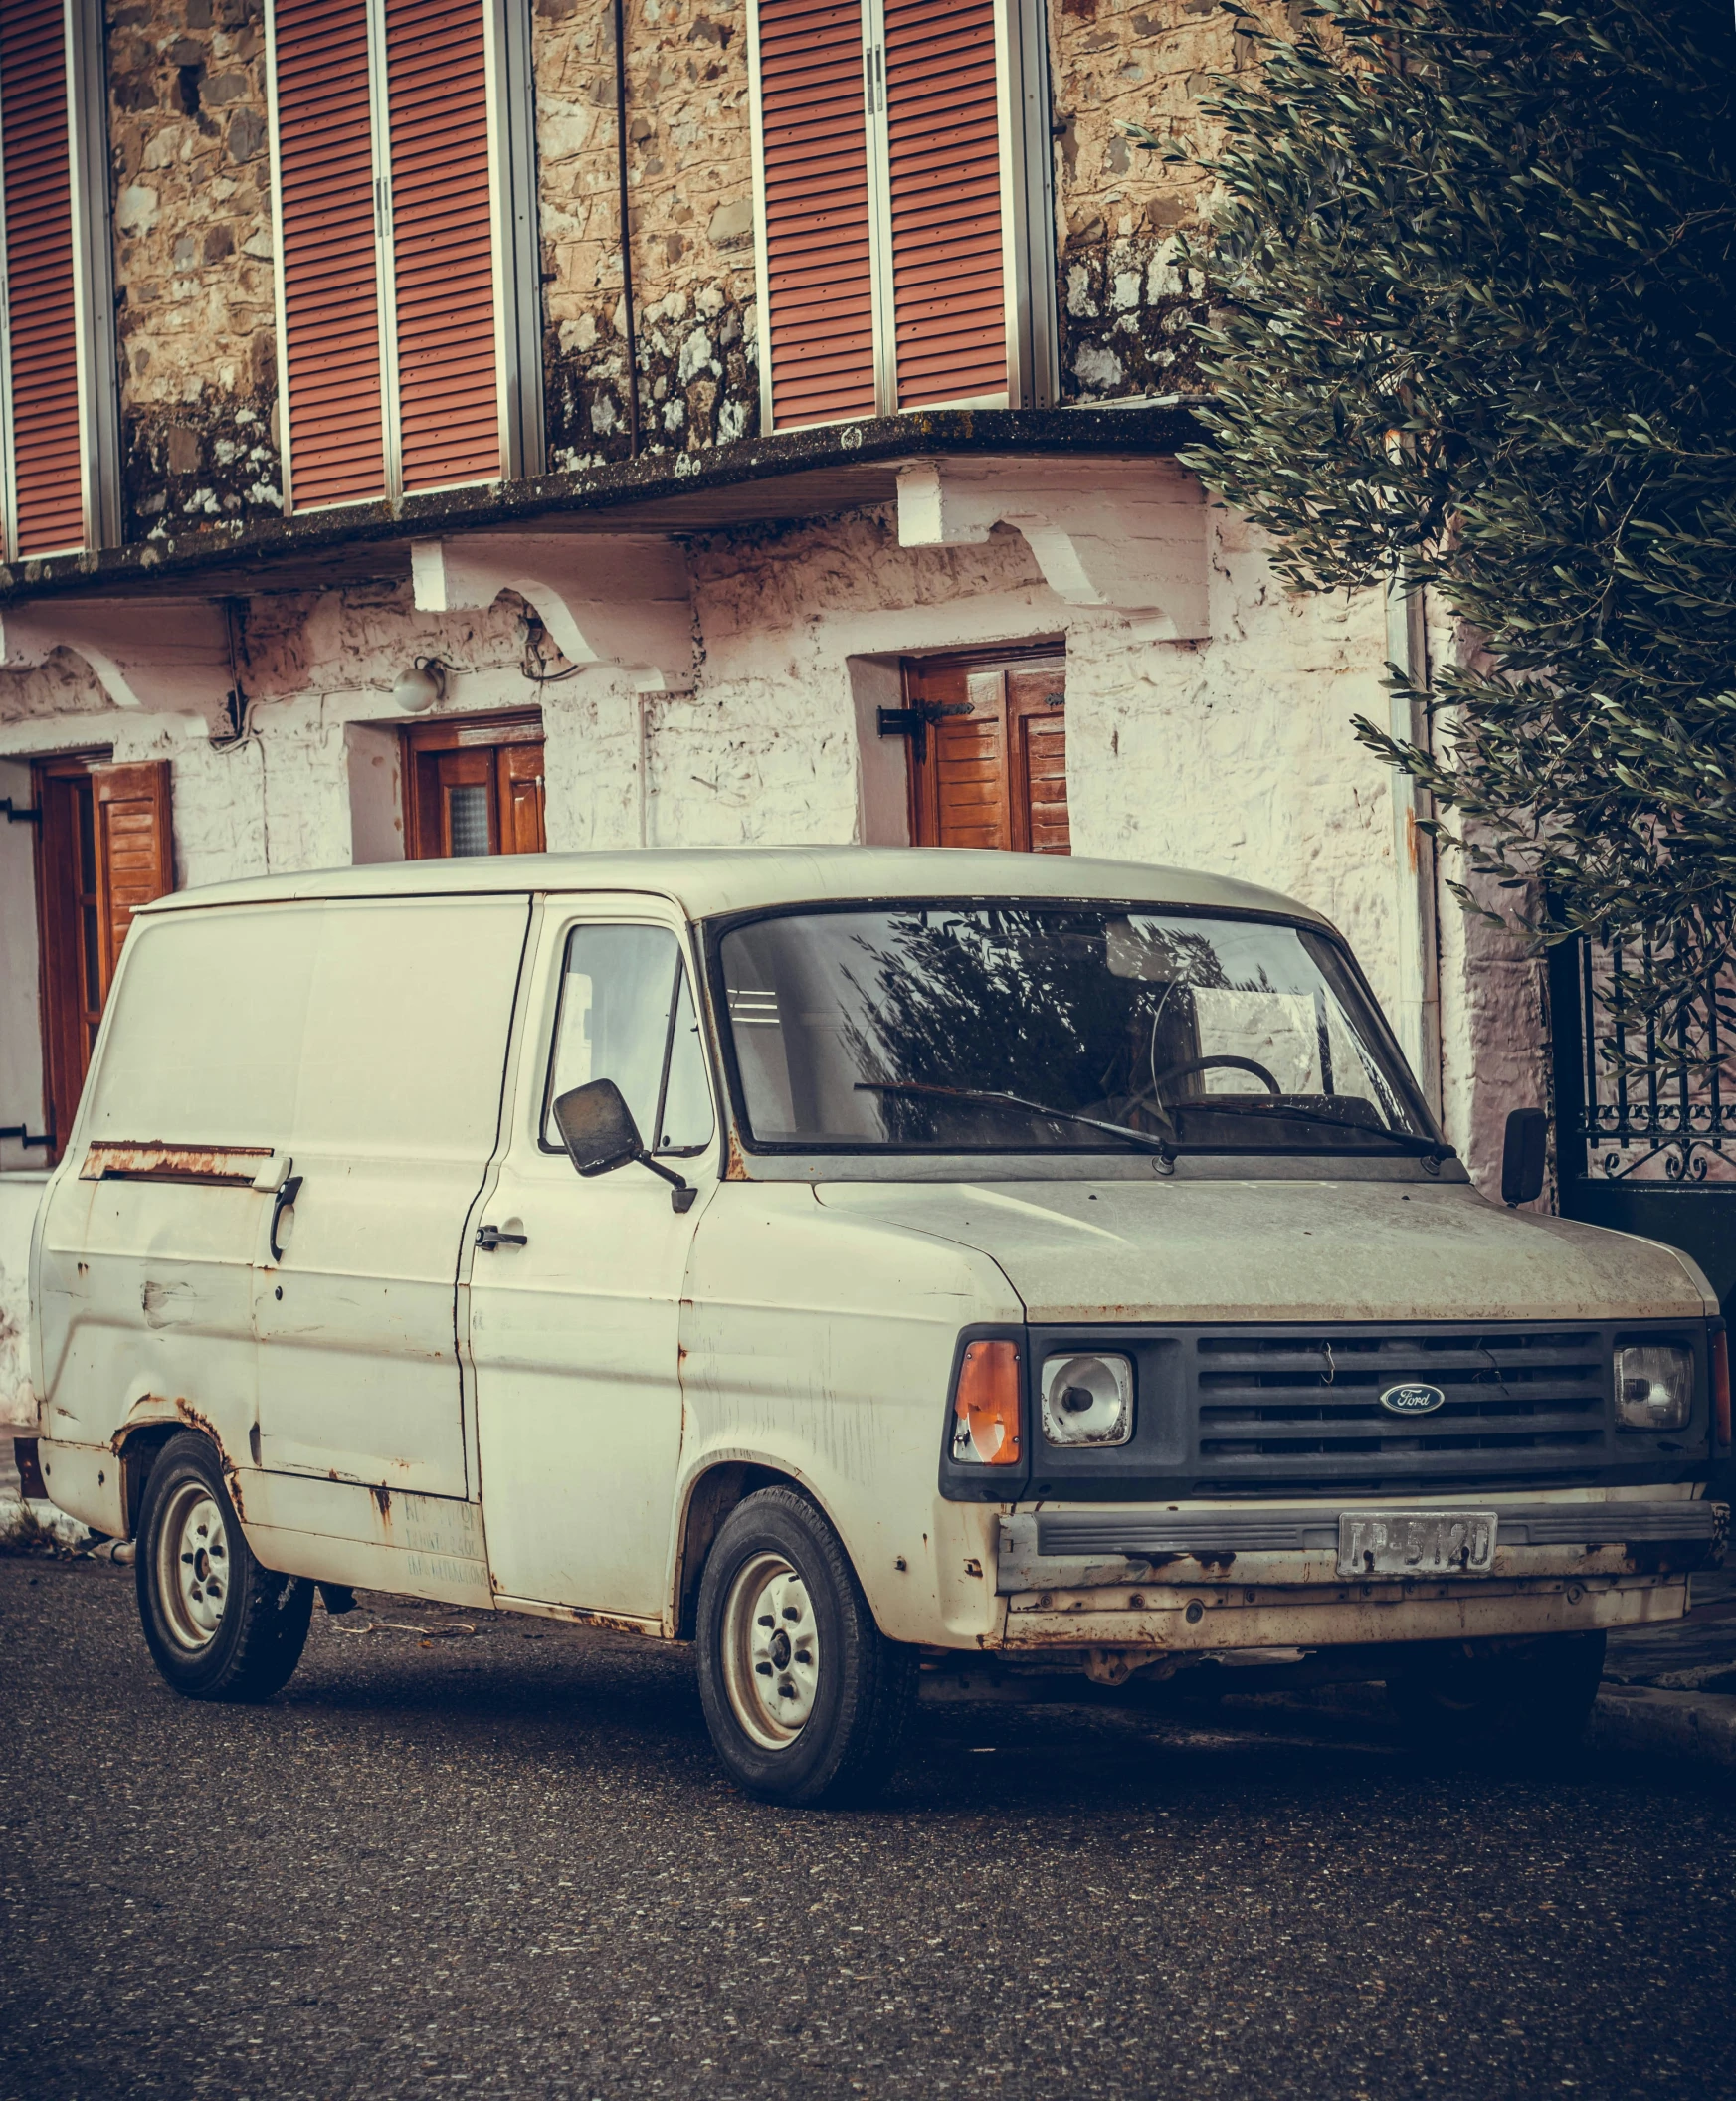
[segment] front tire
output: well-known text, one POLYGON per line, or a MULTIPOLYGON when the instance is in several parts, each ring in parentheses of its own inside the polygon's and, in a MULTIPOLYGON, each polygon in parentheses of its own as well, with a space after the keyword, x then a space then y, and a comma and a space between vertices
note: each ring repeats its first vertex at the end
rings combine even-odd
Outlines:
POLYGON ((1420 1748, 1446 1754, 1535 1763, 1569 1753, 1578 1745, 1597 1695, 1605 1660, 1606 1635, 1598 1632, 1543 1636, 1483 1655, 1466 1655, 1460 1644, 1419 1645, 1386 1682, 1388 1699, 1406 1734, 1420 1748))
POLYGON ((283 1688, 294 1671, 308 1633, 314 1584, 263 1569, 247 1545, 212 1444, 197 1432, 182 1432, 165 1443, 148 1476, 142 1501, 134 1566, 138 1606, 144 1637, 157 1668, 170 1687, 187 1697, 242 1702, 267 1699, 283 1688))
POLYGON ((747 1498, 725 1521, 707 1559, 698 1600, 697 1649, 701 1700, 714 1747, 736 1785, 758 1798, 809 1808, 869 1799, 893 1770, 914 1692, 914 1655, 880 1634, 837 1534, 810 1500, 790 1488, 767 1488, 747 1498))

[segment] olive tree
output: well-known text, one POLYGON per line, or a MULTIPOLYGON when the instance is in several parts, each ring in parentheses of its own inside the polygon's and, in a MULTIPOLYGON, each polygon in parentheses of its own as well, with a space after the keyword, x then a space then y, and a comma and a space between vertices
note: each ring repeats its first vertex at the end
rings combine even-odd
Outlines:
POLYGON ((1218 199, 1193 247, 1213 301, 1200 330, 1212 394, 1199 412, 1210 438, 1188 457, 1207 482, 1276 536, 1276 568, 1303 593, 1388 584, 1434 592, 1476 639, 1430 678, 1428 749, 1358 720, 1360 739, 1426 787, 1484 898, 1508 891, 1500 917, 1545 942, 1587 929, 1607 937, 1644 930, 1657 967, 1616 986, 1617 1005, 1646 1009, 1678 1064, 1705 1051, 1688 1016, 1694 996, 1731 963, 1736 927, 1736 56, 1728 0, 1640 8, 1624 0, 1317 0, 1282 35, 1232 5, 1256 64, 1218 78, 1206 106, 1220 130, 1205 166, 1218 199))

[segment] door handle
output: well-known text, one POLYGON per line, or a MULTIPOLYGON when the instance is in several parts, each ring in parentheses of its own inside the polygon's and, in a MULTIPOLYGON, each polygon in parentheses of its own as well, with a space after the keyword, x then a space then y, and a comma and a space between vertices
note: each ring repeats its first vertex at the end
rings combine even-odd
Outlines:
POLYGON ((478 1248, 491 1252, 502 1246, 522 1246, 528 1244, 528 1236, 521 1233, 504 1232, 492 1225, 482 1225, 477 1231, 475 1243, 478 1248))
POLYGON ((286 1178, 275 1195, 268 1235, 268 1245, 273 1262, 282 1263, 283 1251, 278 1242, 279 1227, 285 1210, 293 1206, 301 1189, 303 1178, 291 1174, 286 1178))

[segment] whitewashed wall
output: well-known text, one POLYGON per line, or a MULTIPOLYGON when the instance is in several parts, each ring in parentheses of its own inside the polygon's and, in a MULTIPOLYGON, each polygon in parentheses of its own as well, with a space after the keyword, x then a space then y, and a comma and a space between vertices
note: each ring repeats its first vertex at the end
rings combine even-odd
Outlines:
MULTIPOLYGON (((697 539, 688 551, 701 664, 690 695, 637 695, 621 674, 599 668, 539 689, 520 675, 520 607, 508 596, 479 614, 418 614, 406 588, 255 599, 248 608, 246 677, 257 735, 238 751, 213 751, 203 719, 113 709, 78 658, 59 651, 40 671, 0 674, 0 761, 72 749, 173 759, 177 875, 183 886, 402 855, 391 686, 414 657, 437 655, 455 667, 442 713, 541 705, 546 729, 547 830, 551 849, 903 840, 902 747, 873 738, 873 706, 892 699, 899 655, 1065 637, 1069 786, 1074 852, 1193 866, 1268 884, 1320 908, 1348 935, 1383 998, 1395 990, 1401 893, 1388 774, 1354 742, 1351 717, 1382 714, 1383 611, 1376 600, 1290 600, 1238 523, 1219 511, 1211 540, 1210 641, 1138 643, 1122 619, 1065 607, 1048 588, 1022 536, 998 527, 985 545, 906 550, 888 513, 870 511, 792 526, 761 526, 697 539)), ((1537 965, 1444 897, 1441 912, 1443 1089, 1447 1130, 1484 1182, 1495 1167, 1506 1108, 1544 1099, 1544 1018, 1537 965)), ((0 1156, 0 1417, 22 1406, 23 1263, 35 1182, 11 1151, 0 1156)), ((35 989, 10 969, 0 997, 5 1067, 24 1059, 17 1036, 36 1032, 35 989)), ((6 955, 24 955, 22 890, 8 884, 6 955)))

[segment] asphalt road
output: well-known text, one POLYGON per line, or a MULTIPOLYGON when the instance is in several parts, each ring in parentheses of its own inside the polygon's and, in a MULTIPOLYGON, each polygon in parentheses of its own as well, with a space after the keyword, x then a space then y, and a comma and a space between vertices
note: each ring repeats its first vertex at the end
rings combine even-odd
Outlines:
POLYGON ((317 1615, 302 1670, 272 1705, 232 1709, 181 1702, 152 1673, 134 1624, 130 1570, 11 1558, 0 1574, 0 2096, 414 2097, 445 2093, 618 2097, 1111 2097, 1727 2094, 1736 2032, 1736 1798, 1692 1774, 1595 1758, 1546 1783, 1419 1770, 1374 1721, 1285 1715, 1157 1726, 1071 1710, 925 1713, 907 1770, 874 1813, 789 1814, 736 1797, 713 1768, 686 1657, 517 1619, 443 1638, 456 1615, 373 1598, 345 1623, 317 1615))

